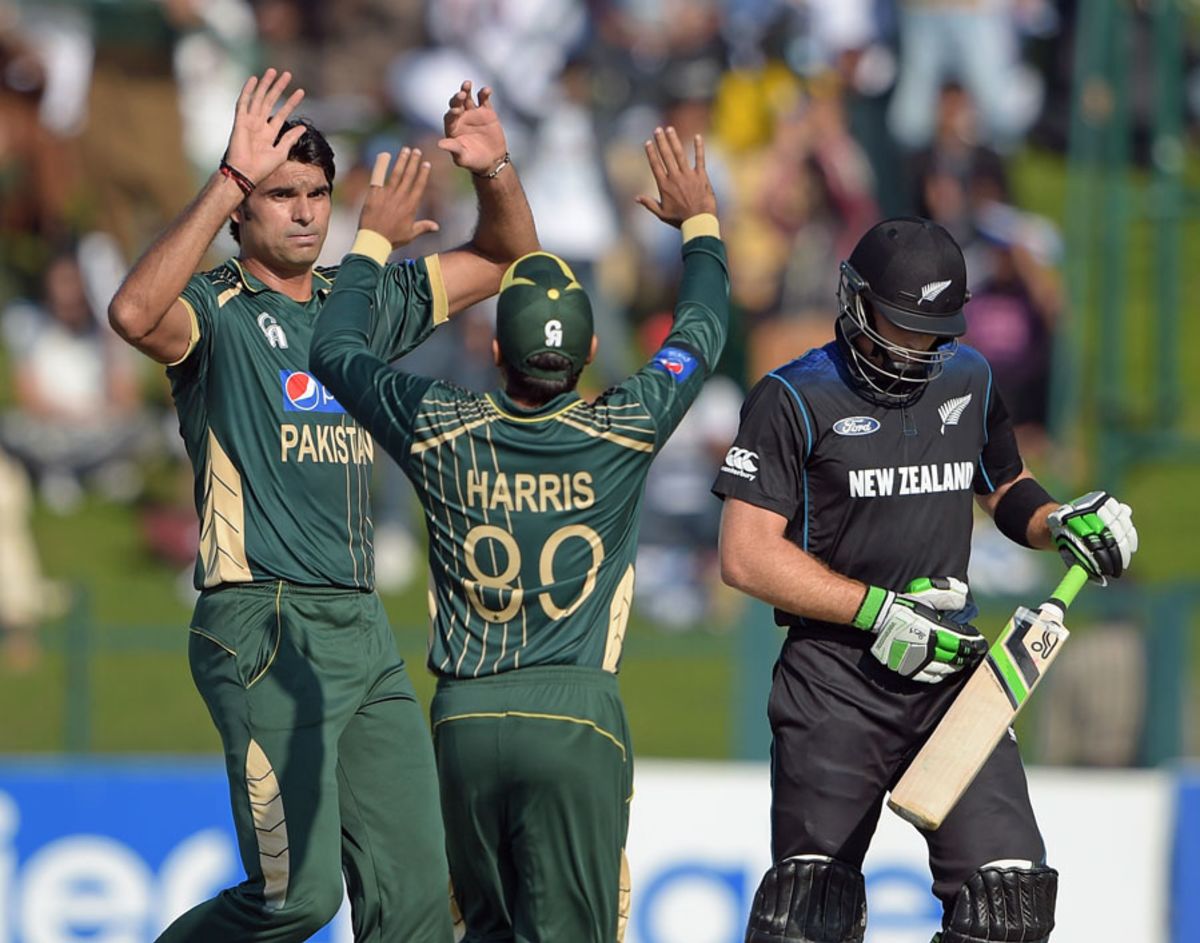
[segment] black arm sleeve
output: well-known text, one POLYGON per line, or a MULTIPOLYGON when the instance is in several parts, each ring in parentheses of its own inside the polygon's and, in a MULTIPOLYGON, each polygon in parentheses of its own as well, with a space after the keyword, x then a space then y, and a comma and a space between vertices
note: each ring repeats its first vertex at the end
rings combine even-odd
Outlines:
POLYGON ((756 385, 743 405, 738 435, 727 453, 712 490, 719 498, 732 497, 776 513, 790 520, 794 518, 803 501, 803 465, 810 451, 813 431, 807 408, 794 388, 782 379, 768 375, 756 385))
POLYGON ((992 386, 986 417, 986 439, 978 461, 973 487, 976 494, 985 495, 993 492, 1002 485, 1016 478, 1023 470, 1023 462, 1019 452, 1009 413, 998 391, 992 386))

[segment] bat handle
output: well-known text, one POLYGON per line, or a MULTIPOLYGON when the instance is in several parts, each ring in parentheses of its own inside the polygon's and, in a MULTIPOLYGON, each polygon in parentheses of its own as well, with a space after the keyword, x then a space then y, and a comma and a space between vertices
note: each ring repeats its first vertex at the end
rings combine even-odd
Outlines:
POLYGON ((1088 581, 1087 571, 1080 564, 1074 564, 1068 569, 1067 573, 1059 583, 1046 601, 1047 604, 1053 605, 1061 611, 1064 617, 1067 609, 1080 591, 1088 581))

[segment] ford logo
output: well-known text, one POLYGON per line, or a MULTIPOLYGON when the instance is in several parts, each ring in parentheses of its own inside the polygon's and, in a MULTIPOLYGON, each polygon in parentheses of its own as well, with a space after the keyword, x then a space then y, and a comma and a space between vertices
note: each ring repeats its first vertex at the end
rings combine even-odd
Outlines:
POLYGON ((872 434, 880 428, 880 422, 875 418, 863 416, 846 417, 833 424, 833 430, 836 434, 846 436, 862 436, 872 434))

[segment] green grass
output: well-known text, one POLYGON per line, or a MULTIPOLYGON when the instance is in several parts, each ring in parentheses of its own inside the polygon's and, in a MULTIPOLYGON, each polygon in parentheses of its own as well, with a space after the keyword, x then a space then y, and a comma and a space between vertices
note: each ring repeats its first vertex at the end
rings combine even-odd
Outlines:
MULTIPOLYGON (((0 715, 18 720, 0 726, 0 753, 56 752, 86 732, 88 748, 101 752, 215 753, 220 745, 187 668, 186 631, 191 607, 178 595, 179 574, 146 554, 141 545, 133 509, 92 500, 67 518, 39 511, 34 522, 48 576, 68 581, 80 592, 87 621, 95 626, 86 684, 70 692, 64 650, 73 640, 66 621, 46 627, 46 650, 32 671, 18 674, 0 665, 0 715), (85 706, 86 720, 76 717, 72 734, 68 716, 69 693, 85 706)), ((729 755, 733 733, 730 665, 735 637, 699 631, 681 635, 666 633, 633 617, 621 678, 636 747, 640 755, 717 758, 729 755)), ((428 705, 434 681, 424 668, 426 606, 423 585, 413 584, 400 594, 383 597, 420 699, 428 705)))

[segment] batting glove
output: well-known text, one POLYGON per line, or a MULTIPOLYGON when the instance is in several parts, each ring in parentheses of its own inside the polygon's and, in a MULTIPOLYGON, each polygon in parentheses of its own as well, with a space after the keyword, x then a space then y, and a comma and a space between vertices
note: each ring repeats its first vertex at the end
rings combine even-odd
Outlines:
POLYGON ((1138 547, 1138 538, 1130 507, 1104 492, 1091 492, 1054 510, 1048 517, 1049 529, 1061 556, 1068 566, 1079 564, 1086 570, 1091 580, 1106 586, 1107 578, 1118 578, 1129 565, 1131 557, 1138 547))
POLYGON ((901 596, 943 612, 959 611, 967 606, 968 588, 967 584, 961 580, 951 577, 931 577, 915 579, 908 584, 901 596))
POLYGON ((872 632, 877 637, 871 649, 873 655, 884 665, 902 676, 924 683, 938 683, 948 676, 978 663, 987 652, 987 642, 973 626, 950 623, 937 609, 879 587, 870 586, 853 622, 856 627, 872 632))

